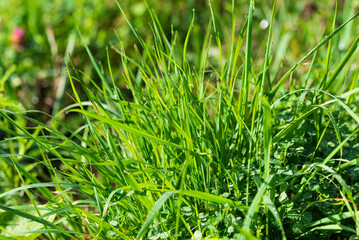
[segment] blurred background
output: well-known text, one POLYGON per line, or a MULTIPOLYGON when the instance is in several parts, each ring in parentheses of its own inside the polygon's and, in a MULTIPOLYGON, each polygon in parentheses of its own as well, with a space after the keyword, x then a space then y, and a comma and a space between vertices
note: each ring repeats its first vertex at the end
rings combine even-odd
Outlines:
MULTIPOLYGON (((97 76, 93 70, 92 65, 79 36, 78 28, 96 59, 107 75, 106 47, 108 47, 112 68, 116 81, 121 89, 121 56, 111 49, 112 45, 120 50, 122 41, 126 52, 130 56, 135 56, 134 44, 139 45, 114 0, 33 0, 0 0, 0 108, 10 108, 14 110, 35 109, 54 115, 64 106, 75 102, 65 93, 71 94, 71 90, 66 85, 68 80, 64 63, 69 53, 73 58, 75 65, 96 81, 97 76)), ((274 34, 272 54, 272 76, 279 75, 294 64, 312 48, 326 35, 330 33, 335 12, 336 0, 318 1, 306 0, 300 1, 278 0, 273 30, 274 34)), ((182 45, 192 19, 193 9, 195 10, 195 22, 189 43, 187 57, 196 66, 198 62, 203 40, 208 27, 211 22, 208 0, 148 0, 149 5, 156 13, 169 39, 177 31, 177 43, 182 45)), ((253 44, 254 65, 258 66, 262 64, 273 0, 256 1, 254 17, 253 44)), ((120 0, 119 2, 130 20, 147 43, 152 44, 152 33, 149 15, 145 2, 140 0, 120 0)), ((232 1, 212 1, 214 14, 220 30, 224 53, 229 50, 225 48, 231 39, 231 19, 232 1)), ((334 53, 340 60, 358 31, 358 24, 353 23, 348 25, 334 40, 334 48, 339 49, 334 53)), ((357 11, 359 2, 341 0, 336 2, 338 8, 336 26, 338 26, 357 11)), ((236 0, 236 32, 239 33, 247 16, 249 1, 236 0)), ((215 66, 219 64, 219 57, 214 38, 212 42, 210 65, 215 66)), ((318 59, 325 62, 326 52, 323 50, 323 56, 319 55, 318 59)), ((297 71, 306 71, 305 67, 297 71)))

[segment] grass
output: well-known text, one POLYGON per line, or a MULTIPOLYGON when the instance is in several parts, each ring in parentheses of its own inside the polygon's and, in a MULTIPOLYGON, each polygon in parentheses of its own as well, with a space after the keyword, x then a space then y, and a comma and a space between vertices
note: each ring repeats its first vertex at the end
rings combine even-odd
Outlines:
POLYGON ((10 179, 14 187, 0 194, 0 231, 3 239, 84 239, 235 239, 354 238, 359 236, 358 195, 359 120, 357 103, 358 83, 358 69, 356 65, 358 39, 354 39, 347 33, 346 52, 340 53, 334 43, 359 14, 355 14, 337 26, 336 7, 331 18, 328 35, 322 37, 305 56, 284 73, 273 54, 272 42, 276 35, 276 2, 273 3, 264 51, 259 60, 252 55, 256 30, 253 20, 256 9, 253 1, 249 2, 247 19, 240 25, 237 21, 237 3, 231 1, 232 20, 231 35, 224 35, 213 7, 209 1, 210 21, 200 50, 198 64, 188 61, 189 47, 196 20, 195 11, 182 45, 174 32, 168 37, 155 13, 149 9, 153 45, 143 38, 126 15, 125 9, 116 2, 138 42, 133 57, 128 55, 123 43, 111 46, 105 62, 98 63, 83 37, 82 40, 96 75, 90 76, 77 67, 71 55, 66 65, 73 103, 52 116, 35 110, 19 111, 9 108, 0 110, 3 124, 0 128, 6 137, 0 143, 0 156, 4 178, 10 179), (121 60, 122 76, 114 75, 110 51, 116 52, 121 60), (59 117, 63 114, 78 118, 81 123, 77 128, 59 117), (37 119, 42 113, 53 120, 45 124, 37 119), (126 83, 126 90, 117 86, 120 79, 126 83), (218 53, 214 58, 211 52, 214 47, 218 53))

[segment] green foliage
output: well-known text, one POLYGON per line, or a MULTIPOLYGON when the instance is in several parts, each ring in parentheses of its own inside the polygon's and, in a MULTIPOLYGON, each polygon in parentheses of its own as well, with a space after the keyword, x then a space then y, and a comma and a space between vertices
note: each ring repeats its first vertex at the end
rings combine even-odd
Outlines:
MULTIPOLYGON (((319 10, 310 9, 311 3, 291 3, 284 7, 284 1, 275 2, 268 8, 269 3, 250 1, 247 6, 248 18, 239 17, 243 11, 235 1, 228 3, 209 3, 206 15, 198 14, 209 18, 205 30, 199 31, 196 11, 188 13, 187 31, 171 31, 150 7, 152 2, 135 3, 135 7, 116 1, 122 20, 128 24, 127 30, 132 32, 137 44, 131 49, 118 32, 117 37, 120 41, 101 53, 93 45, 95 31, 86 31, 86 27, 99 26, 94 21, 87 26, 85 19, 102 16, 104 6, 86 12, 87 3, 74 1, 85 9, 74 8, 69 0, 68 8, 81 12, 83 26, 78 28, 84 48, 68 56, 65 70, 68 75, 68 93, 74 103, 50 115, 36 110, 26 111, 14 105, 1 104, 1 121, 0 160, 3 168, 0 172, 0 201, 1 233, 5 239, 203 239, 301 239, 325 239, 358 237, 359 231, 359 219, 357 207, 359 200, 359 186, 357 182, 359 171, 359 113, 357 103, 358 87, 357 44, 353 23, 359 14, 346 15, 355 4, 348 1, 344 7, 318 4, 319 10), (304 20, 310 18, 305 11, 316 12, 312 19, 325 18, 328 27, 309 26, 304 20), (288 26, 291 13, 302 13, 298 25, 288 26), (76 58, 84 58, 85 51, 92 67, 79 66, 76 58), (24 221, 33 229, 19 230, 9 225, 24 221), (259 24, 261 18, 268 19, 267 31, 262 30, 259 24), (143 19, 147 20, 152 36, 142 29, 143 19), (299 25, 307 33, 297 37, 293 36, 299 25), (292 49, 283 58, 284 50, 301 45, 299 53, 292 49), (131 14, 144 16, 139 23, 131 14), (326 14, 319 12, 330 9, 326 14)), ((11 97, 19 93, 6 85, 15 71, 13 67, 2 78, 4 96, 11 97)), ((63 24, 65 32, 72 32, 74 27, 63 24)), ((197 5, 192 1, 186 1, 186 6, 197 5)), ((107 34, 102 41, 110 41, 107 34)))

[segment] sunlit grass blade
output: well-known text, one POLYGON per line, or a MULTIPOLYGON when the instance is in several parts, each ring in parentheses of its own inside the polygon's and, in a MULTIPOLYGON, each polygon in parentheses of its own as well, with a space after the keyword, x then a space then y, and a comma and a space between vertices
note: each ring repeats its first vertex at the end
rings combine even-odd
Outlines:
POLYGON ((357 49, 359 42, 359 37, 357 37, 354 41, 349 49, 346 53, 344 57, 338 65, 330 76, 325 86, 324 85, 324 90, 328 89, 332 85, 335 80, 337 80, 338 76, 348 62, 351 57, 357 49))
POLYGON ((104 122, 112 125, 113 126, 117 127, 126 131, 131 132, 140 136, 142 136, 153 140, 163 144, 169 146, 180 149, 182 149, 184 148, 174 143, 169 142, 147 133, 120 123, 111 119, 86 111, 75 109, 72 110, 72 112, 77 112, 82 113, 90 117, 104 122))

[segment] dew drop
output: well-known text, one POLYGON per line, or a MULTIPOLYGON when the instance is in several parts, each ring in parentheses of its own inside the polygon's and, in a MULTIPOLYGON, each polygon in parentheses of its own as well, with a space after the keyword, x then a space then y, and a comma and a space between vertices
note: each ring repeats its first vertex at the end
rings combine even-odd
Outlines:
POLYGON ((269 25, 269 24, 268 20, 264 19, 260 22, 260 24, 259 25, 262 30, 265 30, 269 25))

